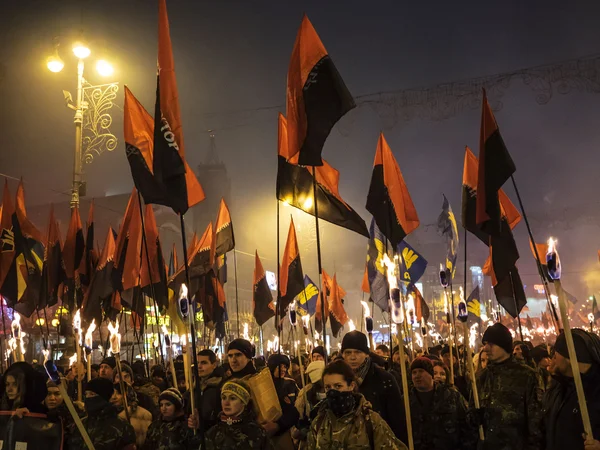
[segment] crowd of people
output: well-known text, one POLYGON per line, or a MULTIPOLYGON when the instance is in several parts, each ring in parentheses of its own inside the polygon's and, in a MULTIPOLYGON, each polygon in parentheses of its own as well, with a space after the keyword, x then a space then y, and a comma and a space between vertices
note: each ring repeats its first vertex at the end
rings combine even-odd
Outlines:
POLYGON ((299 359, 275 352, 267 358, 256 356, 253 344, 245 339, 235 339, 227 346, 226 361, 219 361, 211 350, 205 349, 198 352, 198 379, 193 398, 187 389, 183 361, 174 361, 175 374, 156 364, 147 375, 143 362, 122 361, 119 373, 115 357, 107 357, 98 365, 92 365, 90 382, 78 365, 66 370, 63 379, 67 395, 72 399, 76 415, 68 410, 58 385, 48 379, 43 366, 21 362, 11 364, 0 380, 0 410, 13 412, 9 420, 16 421, 28 416, 45 417, 49 423, 62 427, 64 449, 76 450, 88 448, 75 420, 80 421, 96 450, 279 449, 365 449, 394 450, 407 449, 409 431, 416 450, 533 450, 600 450, 600 341, 595 334, 578 329, 572 331, 594 438, 585 435, 565 338, 562 333, 552 345, 533 346, 528 342, 514 342, 510 332, 503 324, 496 323, 485 330, 480 351, 474 355, 472 371, 463 357, 464 350, 437 346, 415 355, 406 348, 379 346, 373 352, 364 334, 356 330, 344 335, 340 351, 328 356, 323 347, 316 347, 299 359), (269 370, 280 408, 277 420, 263 420, 256 401, 258 393, 252 391, 252 377, 262 370, 269 370), (408 391, 403 393, 399 351, 406 353, 408 391), (475 407, 470 375, 471 371, 476 377, 479 407, 475 407), (410 429, 405 414, 405 395, 410 409, 410 429))

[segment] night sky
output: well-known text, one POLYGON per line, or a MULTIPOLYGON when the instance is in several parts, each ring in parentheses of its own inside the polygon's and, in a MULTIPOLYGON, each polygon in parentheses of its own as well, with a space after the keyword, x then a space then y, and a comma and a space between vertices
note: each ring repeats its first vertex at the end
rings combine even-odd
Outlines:
MULTIPOLYGON (((214 129, 218 151, 232 181, 232 213, 240 250, 275 259, 275 200, 277 112, 284 112, 286 74, 291 50, 303 13, 307 13, 349 88, 355 97, 378 92, 424 87, 600 54, 599 4, 587 1, 423 2, 375 1, 217 1, 169 0, 168 4, 188 161, 193 168, 205 159, 209 144, 207 129, 214 129)), ((154 108, 157 37, 157 6, 154 0, 59 1, 25 0, 5 3, 0 19, 0 120, 1 126, 0 173, 25 179, 29 205, 69 200, 74 136, 71 111, 64 107, 62 89, 75 93, 76 63, 70 47, 82 31, 92 51, 85 73, 92 84, 107 82, 96 75, 93 62, 102 56, 117 67, 113 80, 128 85, 150 112, 154 108), (56 36, 65 67, 60 74, 50 73, 44 65, 56 36)), ((496 116, 505 141, 517 166, 516 178, 538 242, 552 235, 558 238, 565 271, 565 287, 580 298, 600 290, 597 251, 600 246, 598 221, 597 174, 600 164, 598 114, 600 80, 588 86, 590 91, 574 89, 564 96, 555 91, 547 105, 538 105, 535 92, 515 78, 505 90, 496 116)), ((388 105, 365 104, 349 113, 332 132, 322 155, 341 172, 340 193, 369 223, 370 217, 364 208, 378 133, 383 131, 399 163, 423 225, 408 241, 422 251, 434 269, 446 252, 434 226, 445 193, 459 216, 464 145, 478 152, 480 107, 478 103, 449 119, 390 120, 388 105)), ((129 192, 133 186, 122 139, 116 151, 102 155, 85 170, 89 197, 129 192)), ((330 273, 345 266, 355 271, 364 265, 366 240, 345 230, 324 227, 324 262, 330 273)), ((526 284, 534 283, 536 271, 527 243, 525 225, 520 224, 516 232, 521 251, 520 269, 526 284)), ((472 238, 469 264, 482 265, 487 251, 472 238)), ((122 112, 115 108, 112 131, 122 138, 122 112)), ((361 280, 347 276, 342 281, 348 291, 358 291, 361 280)), ((308 254, 303 265, 314 275, 314 254, 308 254)), ((507 193, 516 202, 513 186, 506 186, 507 193)), ((122 88, 117 104, 122 108, 122 88)), ((281 230, 287 230, 287 216, 281 230)))

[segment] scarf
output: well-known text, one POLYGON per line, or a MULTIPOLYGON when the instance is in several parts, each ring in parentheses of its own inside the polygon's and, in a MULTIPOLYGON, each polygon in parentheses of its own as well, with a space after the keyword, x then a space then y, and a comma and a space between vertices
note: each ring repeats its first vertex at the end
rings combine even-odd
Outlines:
POLYGON ((370 368, 370 357, 367 356, 361 365, 355 370, 354 371, 358 381, 358 385, 360 386, 364 380, 370 368))

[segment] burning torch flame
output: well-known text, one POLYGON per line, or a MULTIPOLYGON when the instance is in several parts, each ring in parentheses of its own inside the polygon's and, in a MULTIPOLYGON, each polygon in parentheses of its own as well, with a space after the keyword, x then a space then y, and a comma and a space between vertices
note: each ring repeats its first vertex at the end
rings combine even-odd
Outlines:
POLYGON ((398 288, 398 284, 396 276, 396 265, 394 261, 386 254, 384 254, 382 260, 382 266, 386 266, 387 279, 389 286, 390 290, 398 288))
POLYGON ((471 348, 475 348, 477 336, 477 331, 478 325, 479 324, 475 323, 470 327, 469 342, 469 347, 471 348))
POLYGON ((589 312, 588 317, 589 322, 595 322, 594 314, 589 312))
POLYGON ((93 319, 88 328, 85 335, 85 346, 90 349, 92 349, 93 342, 93 338, 92 335, 96 328, 95 319, 93 319))
POLYGON ((73 319, 73 323, 72 323, 74 331, 79 342, 79 345, 82 345, 81 338, 81 323, 80 310, 78 309, 75 314, 73 319))
POLYGON ((250 340, 249 335, 249 327, 248 323, 244 323, 243 326, 243 338, 247 340, 250 340))
POLYGON ((350 318, 349 323, 349 331, 355 331, 356 329, 356 328, 353 321, 350 318))
POLYGON ((116 354, 120 353, 120 346, 121 336, 119 332, 119 323, 117 318, 114 327, 110 320, 108 324, 108 329, 110 333, 110 348, 109 352, 112 354, 116 354))
POLYGON ((363 308, 364 312, 363 314, 365 318, 371 316, 370 309, 367 302, 363 301, 361 301, 361 304, 363 308))
POLYGON ((308 328, 310 325, 310 316, 307 314, 303 316, 302 315, 301 319, 303 323, 303 326, 308 329, 308 328))
POLYGON ((279 340, 278 336, 275 336, 273 342, 273 351, 279 351, 280 348, 279 344, 279 340))
POLYGON ((21 337, 21 333, 20 314, 16 312, 14 314, 14 319, 11 324, 12 331, 14 339, 18 339, 21 337))
POLYGON ((73 354, 69 359, 69 367, 71 367, 75 364, 77 363, 77 354, 73 354))

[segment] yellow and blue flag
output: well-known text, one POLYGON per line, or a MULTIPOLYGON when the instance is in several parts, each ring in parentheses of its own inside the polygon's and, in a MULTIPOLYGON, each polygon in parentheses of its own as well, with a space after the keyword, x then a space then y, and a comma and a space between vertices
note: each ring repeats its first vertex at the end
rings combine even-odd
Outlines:
POLYGON ((370 238, 368 245, 367 262, 367 271, 371 296, 371 300, 383 311, 389 311, 389 287, 386 275, 386 269, 383 265, 383 256, 387 251, 386 244, 387 240, 372 218, 369 230, 370 238))
POLYGON ((297 309, 298 313, 302 316, 307 315, 311 316, 315 314, 318 295, 319 293, 319 289, 307 275, 305 275, 304 280, 304 284, 305 288, 301 293, 296 296, 295 300, 297 305, 297 309))
POLYGON ((409 287, 418 281, 424 273, 427 267, 428 263, 423 256, 417 253, 415 249, 410 246, 406 241, 401 241, 397 248, 397 253, 400 257, 400 262, 399 266, 400 274, 400 279, 409 287))
POLYGON ((438 233, 446 238, 448 249, 445 263, 445 267, 453 279, 456 271, 456 263, 458 252, 459 239, 456 219, 451 207, 447 198, 443 194, 443 204, 442 211, 439 215, 437 225, 438 229, 438 233))
POLYGON ((476 286, 471 293, 467 299, 466 303, 468 312, 468 322, 469 326, 475 323, 481 323, 481 311, 480 290, 479 286, 476 286))

